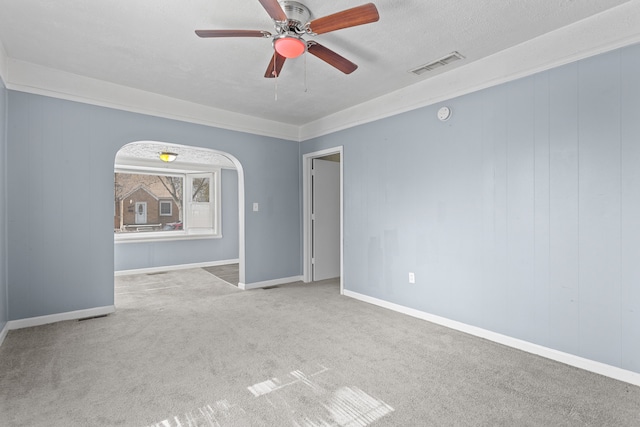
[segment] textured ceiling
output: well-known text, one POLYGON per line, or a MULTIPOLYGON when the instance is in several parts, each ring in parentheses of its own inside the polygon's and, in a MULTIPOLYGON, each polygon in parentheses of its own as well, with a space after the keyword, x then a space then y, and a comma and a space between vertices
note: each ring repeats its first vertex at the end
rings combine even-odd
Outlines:
POLYGON ((117 152, 116 162, 121 163, 126 162, 127 159, 136 160, 142 159, 151 161, 160 165, 164 164, 159 159, 160 152, 166 151, 178 154, 175 164, 188 164, 211 165, 215 167, 235 169, 233 162, 227 157, 214 151, 207 149, 200 149, 196 147, 161 143, 150 141, 140 141, 125 145, 117 152))
MULTIPOLYGON (((0 40, 9 58, 221 109, 294 125, 302 125, 490 55, 627 2, 622 0, 492 0, 488 1, 374 0, 380 14, 379 22, 319 35, 314 39, 359 65, 353 74, 345 75, 310 54, 287 61, 279 79, 264 79, 264 73, 272 54, 271 40, 254 38, 200 39, 194 33, 194 29, 248 29, 273 31, 273 22, 257 0, 106 0, 0 0, 0 40), (408 71, 452 52, 459 51, 465 58, 437 71, 417 76, 408 71)), ((341 1, 301 0, 316 18, 363 4, 367 0, 345 0, 341 1)))

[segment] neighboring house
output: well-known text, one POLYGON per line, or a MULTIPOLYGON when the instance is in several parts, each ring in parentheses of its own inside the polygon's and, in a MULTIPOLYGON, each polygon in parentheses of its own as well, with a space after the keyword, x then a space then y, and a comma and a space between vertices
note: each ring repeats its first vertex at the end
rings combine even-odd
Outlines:
POLYGON ((115 204, 114 223, 114 230, 117 232, 132 231, 146 231, 161 230, 166 224, 176 222, 180 220, 180 213, 177 205, 167 190, 162 187, 157 185, 152 189, 143 184, 138 184, 132 189, 120 196, 116 196, 115 204))

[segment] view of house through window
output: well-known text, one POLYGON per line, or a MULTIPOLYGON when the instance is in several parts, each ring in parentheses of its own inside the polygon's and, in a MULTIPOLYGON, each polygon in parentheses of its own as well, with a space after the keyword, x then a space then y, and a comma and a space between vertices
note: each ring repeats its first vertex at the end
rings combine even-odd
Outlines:
POLYGON ((116 233, 126 233, 152 231, 173 231, 182 229, 183 215, 184 210, 182 196, 184 192, 184 180, 181 176, 153 175, 126 173, 115 173, 114 189, 115 203, 114 229, 116 233))
POLYGON ((169 233, 178 234, 216 234, 216 211, 214 191, 215 172, 191 174, 179 174, 147 173, 124 170, 115 172, 114 183, 114 230, 117 236, 123 237, 143 233, 148 237, 169 233), (190 195, 185 199, 184 194, 190 195))

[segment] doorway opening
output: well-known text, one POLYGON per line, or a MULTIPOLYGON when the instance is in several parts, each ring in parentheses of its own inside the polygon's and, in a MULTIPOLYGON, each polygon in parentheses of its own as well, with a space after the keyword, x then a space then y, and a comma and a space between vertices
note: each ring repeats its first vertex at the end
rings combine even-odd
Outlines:
POLYGON ((344 292, 343 262, 343 146, 303 154, 303 279, 304 283, 336 277, 340 277, 340 294, 344 292))
POLYGON ((156 272, 233 263, 237 264, 236 287, 245 282, 245 256, 244 233, 245 223, 244 200, 244 175, 242 165, 232 154, 212 149, 154 141, 137 141, 124 145, 116 155, 114 165, 114 225, 115 259, 114 271, 116 275, 143 273, 151 274, 156 272), (166 151, 176 155, 172 161, 168 162, 158 155, 166 151))

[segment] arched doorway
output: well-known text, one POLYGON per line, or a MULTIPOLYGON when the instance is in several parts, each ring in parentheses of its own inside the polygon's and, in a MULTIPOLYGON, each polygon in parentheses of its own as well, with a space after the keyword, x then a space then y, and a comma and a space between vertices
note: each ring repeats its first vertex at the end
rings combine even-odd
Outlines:
POLYGON ((114 166, 114 273, 146 272, 185 268, 225 261, 231 258, 238 260, 239 283, 245 282, 244 212, 244 173, 241 163, 231 154, 217 150, 199 147, 154 141, 136 141, 123 146, 115 156, 114 166), (159 153, 172 153, 174 158, 162 160, 159 153), (138 248, 145 251, 144 256, 138 256, 138 248), (234 221, 225 220, 231 216, 234 221))

